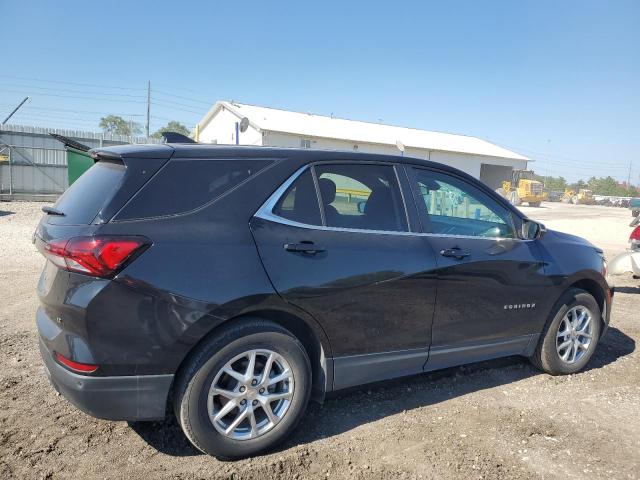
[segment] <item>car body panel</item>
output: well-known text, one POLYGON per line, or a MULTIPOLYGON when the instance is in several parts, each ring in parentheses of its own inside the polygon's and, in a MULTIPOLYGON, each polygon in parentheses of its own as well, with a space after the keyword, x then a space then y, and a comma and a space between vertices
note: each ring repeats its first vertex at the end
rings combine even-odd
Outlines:
POLYGON ((471 254, 467 258, 457 259, 438 255, 438 300, 434 318, 432 347, 451 347, 466 343, 471 339, 479 343, 494 342, 540 332, 551 305, 547 298, 551 285, 546 278, 543 263, 535 242, 512 239, 464 238, 430 235, 429 240, 434 250, 438 252, 456 247, 471 254))

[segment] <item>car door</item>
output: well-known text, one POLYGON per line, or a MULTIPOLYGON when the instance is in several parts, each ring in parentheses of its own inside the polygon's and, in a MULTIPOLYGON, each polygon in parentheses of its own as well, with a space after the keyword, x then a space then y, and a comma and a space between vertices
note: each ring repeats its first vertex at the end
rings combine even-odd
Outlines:
POLYGON ((379 163, 317 163, 298 172, 276 191, 251 221, 251 228, 266 270, 275 288, 285 300, 307 311, 319 321, 327 333, 333 352, 335 389, 421 371, 428 354, 436 291, 435 255, 428 241, 416 231, 412 232, 395 165, 379 163))
POLYGON ((507 355, 523 353, 533 345, 544 321, 544 312, 540 305, 548 284, 544 275, 543 263, 535 241, 526 241, 518 238, 512 212, 495 199, 480 186, 465 178, 433 169, 413 167, 408 170, 424 233, 436 254, 438 286, 428 369, 432 369, 507 355))

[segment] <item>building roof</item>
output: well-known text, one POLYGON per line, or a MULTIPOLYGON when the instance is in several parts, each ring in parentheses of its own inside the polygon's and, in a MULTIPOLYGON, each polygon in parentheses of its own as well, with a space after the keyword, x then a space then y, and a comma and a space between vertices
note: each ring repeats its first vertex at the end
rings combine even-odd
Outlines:
POLYGON ((225 108, 239 117, 248 117, 251 126, 258 130, 288 133, 312 138, 315 137, 345 140, 357 143, 364 143, 394 145, 399 141, 407 147, 441 151, 445 151, 529 161, 529 158, 476 137, 402 127, 336 118, 308 113, 303 113, 224 101, 220 101, 215 104, 199 124, 202 130, 221 108, 225 108))

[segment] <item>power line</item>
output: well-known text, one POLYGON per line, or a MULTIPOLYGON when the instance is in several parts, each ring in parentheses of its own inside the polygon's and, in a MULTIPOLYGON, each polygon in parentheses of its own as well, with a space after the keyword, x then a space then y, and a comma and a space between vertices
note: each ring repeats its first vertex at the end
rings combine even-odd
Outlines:
POLYGON ((44 87, 29 85, 20 84, 4 83, 0 83, 1 86, 7 86, 12 88, 16 88, 35 89, 49 91, 71 93, 75 93, 85 95, 97 95, 113 97, 141 98, 145 98, 145 95, 135 95, 124 93, 118 93, 100 92, 88 91, 69 89, 55 87, 44 87))
MULTIPOLYGON (((105 112, 73 109, 69 109, 49 107, 43 107, 30 105, 26 105, 23 109, 32 109, 36 110, 49 111, 66 112, 75 113, 90 114, 105 115, 105 112)), ((115 112, 110 114, 122 116, 142 116, 142 114, 122 113, 115 112)), ((0 105, 11 106, 14 104, 6 103, 0 103, 0 105)))
POLYGON ((210 106, 214 104, 216 102, 212 102, 200 99, 196 99, 173 94, 166 92, 154 89, 154 93, 159 93, 159 94, 184 100, 205 104, 210 106))
MULTIPOLYGON (((40 96, 48 96, 64 98, 70 98, 86 100, 90 100, 105 101, 121 103, 128 103, 145 104, 145 101, 131 100, 122 99, 104 98, 100 98, 85 96, 63 95, 59 94, 47 93, 38 93, 34 94, 31 94, 35 97, 40 96)), ((27 94, 23 91, 11 90, 4 90, 4 92, 16 93, 24 95, 27 94)))
POLYGON ((110 86, 94 84, 73 82, 57 80, 52 80, 33 78, 16 76, 4 74, 0 74, 0 77, 5 78, 10 78, 18 80, 31 81, 43 83, 50 83, 71 85, 80 86, 84 86, 104 89, 105 88, 127 90, 140 91, 144 91, 144 88, 136 87, 110 86))
POLYGON ((203 115, 203 112, 201 111, 190 110, 189 108, 198 108, 196 107, 176 102, 165 100, 160 101, 156 100, 152 104, 163 106, 167 108, 171 108, 188 112, 200 115, 203 115), (180 107, 188 107, 186 108, 178 108, 180 107))

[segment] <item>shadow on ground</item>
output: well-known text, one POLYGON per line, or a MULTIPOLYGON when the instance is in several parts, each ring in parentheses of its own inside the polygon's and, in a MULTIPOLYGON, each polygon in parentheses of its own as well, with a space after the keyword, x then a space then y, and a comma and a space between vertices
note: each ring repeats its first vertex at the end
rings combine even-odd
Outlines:
POLYGON ((15 214, 15 212, 9 211, 0 210, 0 217, 11 215, 15 214))
MULTIPOLYGON (((508 357, 404 378, 332 394, 323 405, 310 404, 299 426, 290 439, 281 446, 281 450, 340 434, 362 425, 402 412, 439 403, 474 392, 516 382, 541 373, 521 357, 508 357), (482 375, 474 374, 483 371, 482 375)), ((145 441, 160 452, 173 456, 191 456, 202 454, 189 443, 173 415, 169 415, 166 421, 161 423, 131 422, 130 426, 145 441)), ((635 351, 635 340, 613 326, 602 339, 593 357, 587 366, 587 370, 601 368, 635 351)))

